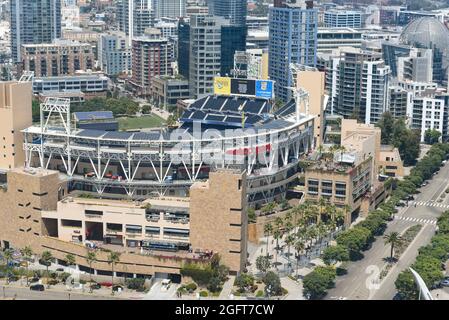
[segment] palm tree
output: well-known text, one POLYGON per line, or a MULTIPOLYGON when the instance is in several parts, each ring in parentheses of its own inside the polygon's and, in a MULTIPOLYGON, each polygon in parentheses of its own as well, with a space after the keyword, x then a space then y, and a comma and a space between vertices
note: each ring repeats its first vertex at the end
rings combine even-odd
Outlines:
POLYGON ((297 264, 297 268, 296 272, 298 272, 299 267, 299 263, 301 256, 301 254, 305 247, 304 241, 300 239, 295 242, 294 247, 296 252, 297 264))
MULTIPOLYGON (((280 229, 278 228, 276 228, 273 233, 273 236, 276 241, 276 253, 279 249, 279 239, 280 239, 282 234, 281 233, 280 229)), ((277 260, 276 258, 276 263, 277 261, 277 260)), ((275 256, 277 257, 277 255, 275 256)))
POLYGON ((86 260, 89 266, 90 270, 90 292, 92 292, 92 273, 93 269, 92 268, 92 264, 97 261, 96 253, 94 251, 90 251, 88 250, 86 258, 86 260))
POLYGON ((276 217, 275 220, 275 224, 277 229, 280 229, 283 225, 283 219, 280 217, 276 217))
POLYGON ((293 245, 296 239, 294 235, 290 234, 286 237, 286 238, 285 242, 287 246, 287 250, 289 259, 290 259, 290 249, 291 245, 293 245))
POLYGON ((389 234, 384 235, 385 244, 387 245, 389 244, 391 245, 390 258, 391 260, 393 257, 393 255, 395 247, 399 246, 403 243, 403 239, 398 232, 392 232, 389 234))
MULTIPOLYGON (((6 249, 3 254, 4 258, 6 261, 7 270, 9 270, 10 266, 10 261, 13 260, 13 250, 11 249, 6 249)), ((7 284, 9 284, 9 275, 6 280, 7 284)))
POLYGON ((28 287, 29 283, 29 277, 28 273, 29 271, 29 262, 28 260, 32 257, 33 253, 33 252, 30 246, 25 246, 24 248, 20 250, 22 255, 25 259, 26 267, 26 284, 28 287))
POLYGON ((264 234, 266 235, 267 239, 267 247, 266 252, 267 250, 267 256, 269 256, 268 250, 269 240, 269 238, 268 240, 270 234, 271 234, 273 230, 273 225, 272 227, 271 223, 268 223, 264 225, 264 234))
POLYGON ((74 265, 76 262, 75 256, 72 254, 67 254, 65 257, 65 261, 68 267, 69 266, 74 265))
POLYGON ((48 269, 51 264, 54 260, 54 258, 51 252, 47 250, 42 253, 41 258, 42 262, 44 263, 46 267, 47 283, 47 288, 51 287, 50 286, 49 281, 49 273, 48 269))
POLYGON ((300 205, 293 207, 292 211, 291 211, 293 215, 293 221, 294 219, 293 223, 296 228, 297 225, 297 221, 298 217, 300 214, 302 210, 301 211, 302 206, 300 205))
POLYGON ((112 276, 112 287, 111 285, 112 291, 112 295, 114 295, 114 265, 118 262, 120 261, 120 253, 116 252, 110 252, 110 253, 107 258, 108 260, 108 264, 112 265, 111 266, 112 276))
POLYGON ((318 202, 320 211, 319 209, 319 219, 321 219, 323 214, 324 209, 324 207, 325 209, 328 204, 328 202, 325 198, 321 197, 320 198, 318 202))
POLYGON ((288 235, 289 233, 290 235, 290 233, 294 228, 294 227, 291 221, 287 221, 285 225, 285 229, 288 235))

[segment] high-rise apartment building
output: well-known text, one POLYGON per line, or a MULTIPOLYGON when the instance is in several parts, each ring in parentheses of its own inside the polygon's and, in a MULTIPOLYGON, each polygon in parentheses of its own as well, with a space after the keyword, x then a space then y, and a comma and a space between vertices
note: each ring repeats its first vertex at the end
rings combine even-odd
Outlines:
POLYGON ((119 30, 125 32, 129 36, 130 42, 134 36, 140 36, 144 34, 146 28, 152 27, 154 24, 154 13, 151 6, 151 0, 120 0, 117 4, 117 18, 118 22, 119 30))
POLYGON ((223 17, 229 20, 232 25, 244 26, 246 25, 247 7, 247 0, 209 0, 208 3, 209 10, 209 14, 217 16, 223 17))
POLYGON ((55 39, 61 37, 61 1, 55 0, 15 0, 10 2, 10 7, 11 39, 12 57, 14 62, 21 62, 21 56, 20 48, 22 44, 31 44, 50 43, 55 39))
POLYGON ((186 0, 152 0, 152 6, 154 13, 155 18, 158 19, 165 17, 173 18, 186 17, 186 0))
POLYGON ((270 8, 269 21, 269 73, 270 79, 275 80, 275 96, 283 101, 290 100, 292 93, 288 88, 292 86, 293 82, 290 73, 290 63, 296 63, 309 66, 316 66, 317 38, 317 27, 318 25, 317 10, 313 8, 313 1, 301 1, 299 0, 295 3, 288 3, 281 1, 276 1, 274 7, 270 8))
POLYGON ((353 118, 354 117, 367 124, 376 123, 384 112, 388 109, 388 92, 390 69, 384 62, 380 53, 365 51, 358 49, 347 48, 335 51, 329 55, 326 54, 320 55, 319 61, 320 69, 326 71, 326 86, 330 96, 330 107, 329 109, 331 113, 353 118))
POLYGON ((145 95, 150 93, 149 89, 150 89, 152 79, 156 76, 172 75, 172 69, 171 65, 174 59, 173 44, 166 38, 162 37, 160 29, 151 28, 146 31, 144 35, 140 37, 135 37, 132 42, 132 78, 131 83, 136 87, 138 92, 145 95))
POLYGON ((178 32, 177 51, 178 70, 179 74, 183 76, 187 79, 189 79, 189 71, 190 49, 190 24, 183 19, 178 22, 178 32))
POLYGON ((127 38, 125 34, 121 32, 116 32, 112 33, 106 34, 101 35, 98 46, 98 57, 100 65, 103 71, 108 75, 116 75, 123 72, 127 73, 131 71, 131 48, 127 38))
POLYGON ((74 75, 76 71, 82 70, 83 71, 92 70, 94 66, 95 56, 92 46, 87 43, 81 43, 77 41, 63 40, 58 39, 51 43, 37 44, 24 44, 21 48, 22 66, 24 70, 33 72, 36 77, 56 76, 65 75, 74 75))
POLYGON ((331 10, 324 12, 324 26, 328 28, 339 28, 343 27, 356 28, 362 28, 363 24, 363 13, 359 11, 337 10, 331 10))
POLYGON ((247 0, 208 0, 209 14, 216 16, 222 17, 228 20, 230 25, 222 28, 222 43, 227 45, 222 45, 221 64, 221 74, 223 75, 230 74, 232 69, 233 69, 234 55, 236 51, 245 51, 246 49, 247 28, 246 24, 247 10, 247 0))
MULTIPOLYGON (((223 26, 229 26, 229 20, 220 17, 207 15, 209 16, 192 16, 190 21, 189 72, 190 91, 192 97, 200 98, 213 92, 213 85, 214 77, 221 73, 222 44, 222 30, 223 26)), ((231 45, 229 42, 225 45, 231 45)), ((233 53, 232 55, 232 64, 233 62, 233 53)))

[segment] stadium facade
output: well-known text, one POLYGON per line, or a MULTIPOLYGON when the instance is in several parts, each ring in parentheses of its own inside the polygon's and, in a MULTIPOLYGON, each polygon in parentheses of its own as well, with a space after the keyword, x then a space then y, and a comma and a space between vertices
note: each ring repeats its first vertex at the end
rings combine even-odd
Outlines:
MULTIPOLYGON (((89 250, 96 250, 98 261, 92 266, 96 275, 111 275, 110 266, 107 262, 107 254, 111 251, 121 252, 121 257, 114 270, 116 276, 122 277, 151 276, 178 279, 182 266, 187 262, 205 263, 217 252, 233 274, 242 272, 247 264, 248 221, 247 206, 258 206, 284 196, 289 186, 298 176, 300 157, 311 150, 313 142, 314 117, 299 112, 300 103, 290 102, 276 111, 272 110, 270 98, 261 98, 272 90, 273 84, 230 79, 217 79, 215 94, 195 101, 179 118, 179 128, 136 132, 125 132, 82 129, 72 126, 69 99, 48 98, 41 106, 40 124, 15 129, 23 134, 23 151, 6 155, 10 157, 20 156, 25 166, 16 165, 2 174, 4 188, 0 195, 0 243, 3 248, 12 247, 18 249, 28 245, 38 254, 48 249, 62 264, 68 252, 75 256, 77 269, 91 272, 86 257, 89 250)), ((9 84, 14 89, 4 94, 6 101, 16 101, 10 95, 24 96, 31 89, 29 84, 9 84)), ((8 109, 14 119, 17 106, 8 109)))

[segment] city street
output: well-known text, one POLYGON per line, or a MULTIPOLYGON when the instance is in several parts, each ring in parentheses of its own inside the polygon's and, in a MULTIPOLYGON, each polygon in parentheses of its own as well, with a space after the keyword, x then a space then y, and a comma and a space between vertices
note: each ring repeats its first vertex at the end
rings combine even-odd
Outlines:
POLYGON ((399 273, 409 267, 414 261, 418 253, 418 249, 422 246, 428 244, 435 231, 436 223, 437 218, 449 207, 449 198, 446 194, 445 191, 448 186, 449 176, 449 165, 447 164, 428 182, 430 183, 420 189, 421 193, 415 195, 415 201, 410 201, 409 206, 401 208, 395 216, 394 220, 389 223, 385 234, 395 231, 401 233, 411 226, 422 223, 423 227, 419 233, 403 254, 395 265, 377 286, 372 286, 370 291, 368 284, 379 275, 380 271, 385 264, 384 258, 388 257, 390 248, 384 244, 382 237, 378 237, 369 250, 363 253, 365 256, 362 260, 350 263, 348 269, 348 274, 343 276, 337 277, 336 283, 336 287, 328 291, 327 299, 364 299, 387 300, 392 299, 396 292, 394 283, 399 273), (442 202, 437 202, 441 195, 446 196, 442 202))

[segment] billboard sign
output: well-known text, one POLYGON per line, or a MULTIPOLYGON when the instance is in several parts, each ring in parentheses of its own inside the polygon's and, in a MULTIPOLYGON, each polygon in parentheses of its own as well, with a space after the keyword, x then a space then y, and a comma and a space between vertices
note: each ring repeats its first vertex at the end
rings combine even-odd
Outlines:
POLYGON ((227 77, 215 77, 214 80, 214 94, 221 95, 230 95, 231 93, 231 78, 227 77))
POLYGON ((274 88, 273 81, 269 80, 264 80, 244 79, 240 78, 220 77, 214 77, 214 94, 219 95, 232 95, 249 96, 267 99, 273 99, 273 90, 274 88))
POLYGON ((234 78, 232 79, 231 80, 231 94, 240 95, 255 96, 255 80, 243 79, 234 78))
POLYGON ((256 80, 255 87, 256 85, 255 92, 256 97, 258 97, 268 99, 272 99, 273 97, 273 81, 267 80, 256 80))

